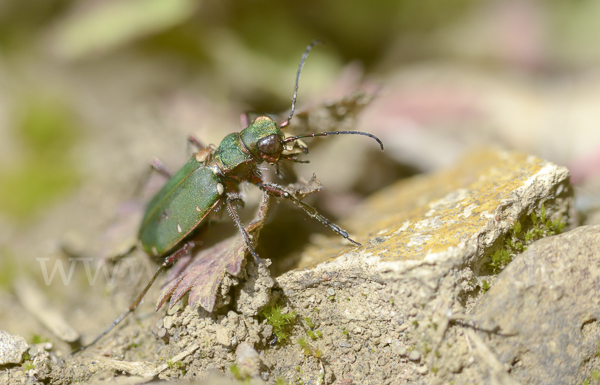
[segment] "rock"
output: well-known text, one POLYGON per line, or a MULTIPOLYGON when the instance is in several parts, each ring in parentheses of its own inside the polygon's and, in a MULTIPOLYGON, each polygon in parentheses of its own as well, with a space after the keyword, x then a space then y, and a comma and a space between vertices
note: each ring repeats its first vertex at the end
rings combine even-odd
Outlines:
POLYGON ((411 361, 418 362, 421 358, 421 354, 419 351, 415 350, 414 350, 409 353, 409 358, 411 361))
POLYGON ((260 374, 261 360, 259 355, 257 351, 249 344, 245 342, 240 343, 235 352, 236 356, 236 363, 238 366, 240 373, 243 377, 248 376, 255 377, 260 374))
MULTIPOLYGON (((492 280, 489 264, 491 255, 503 245, 517 223, 522 224, 522 232, 529 231, 532 225, 531 214, 535 213, 538 220, 545 213, 546 219, 569 225, 573 223, 573 190, 569 182, 568 170, 532 156, 517 153, 491 150, 483 150, 471 154, 449 169, 399 182, 371 196, 356 208, 354 214, 341 223, 351 237, 364 246, 359 248, 349 246, 336 237, 315 237, 314 245, 309 245, 299 258, 298 268, 277 277, 277 282, 291 303, 308 303, 309 307, 296 310, 300 317, 317 317, 318 324, 334 326, 325 333, 332 335, 334 343, 323 352, 326 357, 341 357, 348 353, 346 348, 357 345, 360 336, 352 332, 356 327, 377 332, 364 341, 365 348, 356 353, 356 362, 372 363, 370 352, 383 351, 386 341, 392 341, 391 351, 401 356, 409 355, 411 362, 396 365, 384 376, 393 383, 403 383, 403 372, 418 362, 428 369, 428 376, 441 377, 447 384, 467 372, 470 377, 463 382, 490 383, 489 368, 491 364, 501 384, 510 375, 497 361, 481 359, 484 354, 463 331, 470 323, 458 323, 485 294, 475 285, 479 279, 492 280), (320 297, 330 288, 335 288, 335 298, 317 305, 309 300, 314 296, 320 297), (410 354, 402 346, 414 348, 410 354)), ((339 378, 344 378, 348 372, 343 359, 327 368, 339 378)), ((366 372, 362 381, 378 383, 377 374, 366 372)), ((284 358, 279 350, 274 359, 275 365, 284 358)))
POLYGON ((240 287, 236 289, 237 299, 235 306, 237 311, 247 316, 256 316, 265 306, 271 300, 271 290, 275 283, 268 268, 271 261, 267 260, 259 265, 249 263, 247 270, 248 276, 246 280, 240 287))
POLYGON ((397 340, 393 342, 392 347, 392 351, 396 354, 402 357, 406 356, 408 352, 405 346, 402 345, 400 341, 397 340))
POLYGON ((27 351, 28 347, 27 343, 24 338, 18 335, 14 335, 7 332, 3 330, 0 330, 0 365, 13 364, 17 364, 21 363, 23 358, 23 354, 27 351))
POLYGON ((167 316, 163 318, 163 324, 165 329, 169 329, 174 325, 173 318, 169 316, 167 316))
POLYGON ((486 343, 495 353, 499 361, 511 367, 511 377, 522 383, 554 384, 580 383, 586 376, 586 363, 597 354, 600 335, 600 225, 580 227, 562 235, 546 238, 535 243, 524 253, 515 259, 498 277, 494 285, 474 310, 474 317, 482 327, 490 329, 498 328, 498 333, 486 333, 486 343))
POLYGON ((232 345, 233 332, 229 329, 228 328, 223 326, 217 325, 216 328, 217 328, 216 333, 216 342, 223 345, 228 347, 232 345))

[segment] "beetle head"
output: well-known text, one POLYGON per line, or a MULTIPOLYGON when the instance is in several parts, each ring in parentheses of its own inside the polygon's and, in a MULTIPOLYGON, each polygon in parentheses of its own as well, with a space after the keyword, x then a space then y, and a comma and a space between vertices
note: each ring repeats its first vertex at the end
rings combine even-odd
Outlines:
POLYGON ((279 161, 281 155, 285 147, 283 144, 285 137, 278 125, 274 120, 267 116, 260 116, 253 121, 248 127, 241 131, 240 135, 242 141, 245 146, 255 158, 273 164, 279 161))

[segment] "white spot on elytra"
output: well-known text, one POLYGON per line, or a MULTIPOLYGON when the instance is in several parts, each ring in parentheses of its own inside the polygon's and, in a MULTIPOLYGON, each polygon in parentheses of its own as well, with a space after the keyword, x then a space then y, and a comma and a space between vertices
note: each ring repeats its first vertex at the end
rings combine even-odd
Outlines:
POLYGON ((196 211, 201 212, 200 208, 197 206, 195 207, 196 211))
POLYGON ((179 224, 177 224, 177 229, 180 234, 182 231, 182 230, 179 224))
POLYGON ((217 191, 219 195, 222 195, 224 191, 224 188, 222 184, 220 183, 218 183, 217 186, 217 191))

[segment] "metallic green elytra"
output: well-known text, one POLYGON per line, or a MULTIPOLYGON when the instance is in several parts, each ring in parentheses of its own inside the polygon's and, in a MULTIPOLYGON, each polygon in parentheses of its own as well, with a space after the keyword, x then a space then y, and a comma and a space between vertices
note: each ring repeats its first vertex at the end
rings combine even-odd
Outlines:
POLYGON ((148 204, 138 235, 142 247, 149 255, 160 256, 167 254, 195 229, 220 202, 223 191, 223 186, 218 176, 211 169, 192 157, 188 163, 176 173, 148 204))
POLYGON ((319 42, 313 42, 306 49, 299 64, 290 113, 287 119, 279 125, 269 116, 260 116, 240 132, 227 135, 216 149, 202 146, 193 136, 188 139, 200 149, 183 167, 172 176, 157 159, 151 165, 169 178, 168 182, 149 202, 138 233, 140 243, 145 252, 156 257, 165 257, 164 261, 128 310, 114 321, 110 326, 93 341, 80 349, 80 351, 94 344, 137 308, 145 294, 162 271, 183 256, 190 255, 197 229, 209 220, 213 213, 225 207, 244 238, 247 248, 257 263, 261 263, 248 233, 239 218, 235 206, 241 199, 239 192, 239 183, 246 182, 253 184, 271 196, 288 199, 307 213, 355 245, 361 245, 349 237, 348 233, 320 214, 317 210, 298 199, 294 193, 275 183, 265 182, 258 167, 263 162, 273 165, 285 160, 293 162, 308 163, 296 158, 303 152, 308 155, 308 150, 298 139, 311 137, 349 134, 367 136, 377 141, 383 151, 383 143, 372 134, 358 131, 334 131, 299 135, 286 138, 281 129, 289 125, 294 113, 300 73, 310 49, 319 42))

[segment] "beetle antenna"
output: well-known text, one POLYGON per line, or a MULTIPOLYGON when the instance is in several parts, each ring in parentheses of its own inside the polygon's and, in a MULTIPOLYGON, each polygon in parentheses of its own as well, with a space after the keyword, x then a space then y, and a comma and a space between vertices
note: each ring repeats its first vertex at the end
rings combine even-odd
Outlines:
POLYGON ((323 41, 319 40, 313 40, 308 46, 303 54, 298 68, 295 85, 292 101, 291 111, 288 117, 279 127, 281 128, 285 127, 289 125, 294 113, 295 109, 295 105, 297 97, 297 94, 300 76, 304 63, 310 51, 315 45, 319 44, 323 44, 323 41))
POLYGON ((380 146, 382 151, 384 150, 384 146, 382 142, 379 138, 372 134, 366 132, 356 131, 333 131, 329 132, 325 132, 308 134, 304 134, 292 137, 285 138, 282 142, 283 144, 294 141, 298 139, 309 137, 325 136, 334 135, 343 135, 347 134, 356 135, 361 135, 369 137, 377 141, 380 146))

